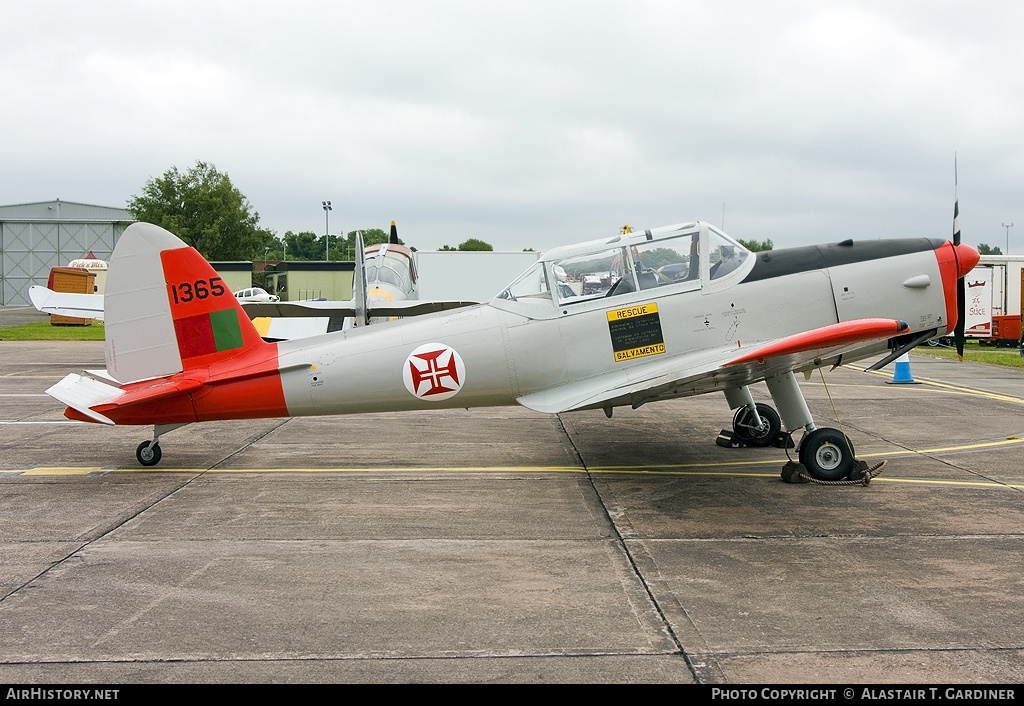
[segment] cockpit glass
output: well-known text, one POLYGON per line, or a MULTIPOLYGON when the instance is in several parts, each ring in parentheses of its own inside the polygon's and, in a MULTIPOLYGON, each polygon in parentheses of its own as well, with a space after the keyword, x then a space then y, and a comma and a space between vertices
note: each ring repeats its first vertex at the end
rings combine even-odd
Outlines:
POLYGON ((538 262, 519 277, 507 288, 499 294, 498 298, 514 301, 525 298, 541 298, 550 300, 550 292, 542 261, 538 262))
POLYGON ((390 267, 390 263, 386 263, 385 266, 378 269, 378 276, 380 281, 390 284, 403 289, 406 287, 405 282, 402 276, 390 267))
POLYGON ((694 232, 678 236, 639 244, 632 248, 640 289, 647 289, 684 282, 700 282, 699 251, 699 232, 694 232))
POLYGON ((599 252, 564 258, 553 264, 553 271, 558 284, 558 298, 560 304, 568 304, 635 291, 636 285, 631 261, 627 255, 624 247, 606 249, 599 252))
POLYGON ((713 228, 709 228, 709 255, 710 277, 712 281, 723 277, 739 268, 747 258, 751 256, 751 252, 721 232, 713 228))

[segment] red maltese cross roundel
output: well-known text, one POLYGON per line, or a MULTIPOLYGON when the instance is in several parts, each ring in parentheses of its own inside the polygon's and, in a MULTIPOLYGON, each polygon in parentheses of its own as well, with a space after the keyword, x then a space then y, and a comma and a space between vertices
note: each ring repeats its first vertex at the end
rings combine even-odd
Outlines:
POLYGON ((457 394, 465 382, 465 367, 461 356, 451 347, 438 343, 429 343, 416 348, 405 361, 403 372, 404 383, 409 392, 418 398, 430 401, 438 401, 447 399, 457 394))

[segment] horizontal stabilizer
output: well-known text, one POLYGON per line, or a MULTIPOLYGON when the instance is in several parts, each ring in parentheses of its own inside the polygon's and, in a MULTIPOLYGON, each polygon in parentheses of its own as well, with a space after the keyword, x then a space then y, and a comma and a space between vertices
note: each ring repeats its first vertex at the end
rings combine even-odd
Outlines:
POLYGON ((42 285, 34 285, 29 288, 29 297, 33 305, 40 312, 65 316, 103 320, 104 316, 104 298, 102 294, 94 294, 55 292, 42 285))
MULTIPOLYGON (((356 301, 336 301, 266 302, 242 304, 242 308, 250 318, 265 317, 354 317, 357 310, 356 301)), ((377 301, 371 300, 368 307, 369 317, 402 317, 415 316, 474 305, 479 302, 448 300, 415 300, 377 301)))
POLYGON ((92 407, 117 402, 125 393, 121 390, 107 383, 90 377, 77 374, 69 374, 59 382, 46 390, 47 394, 89 418, 104 424, 113 425, 113 421, 107 417, 91 409, 92 407))

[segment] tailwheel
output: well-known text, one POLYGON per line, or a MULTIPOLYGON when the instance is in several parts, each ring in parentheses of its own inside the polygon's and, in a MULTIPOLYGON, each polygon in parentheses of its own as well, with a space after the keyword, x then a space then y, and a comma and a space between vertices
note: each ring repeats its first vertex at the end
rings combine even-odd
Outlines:
POLYGON ((779 414, 769 405, 762 403, 757 403, 756 408, 762 424, 759 428, 750 409, 745 406, 738 409, 733 420, 733 432, 746 446, 759 447, 767 446, 773 442, 781 431, 781 420, 779 414))
POLYGON ((143 466, 153 466, 160 462, 162 454, 158 441, 143 441, 137 448, 136 453, 137 459, 143 466))
POLYGON ((800 462, 815 479, 829 481, 836 481, 845 478, 854 467, 855 461, 853 445, 845 435, 838 430, 830 428, 821 428, 808 433, 801 442, 799 453, 800 462))

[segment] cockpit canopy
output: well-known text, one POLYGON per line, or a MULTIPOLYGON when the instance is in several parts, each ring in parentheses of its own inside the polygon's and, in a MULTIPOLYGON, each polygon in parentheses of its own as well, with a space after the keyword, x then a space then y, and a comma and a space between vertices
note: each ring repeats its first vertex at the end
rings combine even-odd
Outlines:
POLYGON ((411 252, 403 246, 391 244, 382 244, 366 248, 366 280, 368 288, 389 289, 390 294, 401 299, 415 298, 416 284, 416 273, 411 252))
POLYGON ((677 290, 695 289, 725 277, 743 266, 752 253, 715 227, 702 223, 690 223, 657 229, 626 233, 609 239, 552 249, 500 294, 498 298, 514 301, 524 298, 553 299, 560 306, 640 291, 671 287, 677 290))

